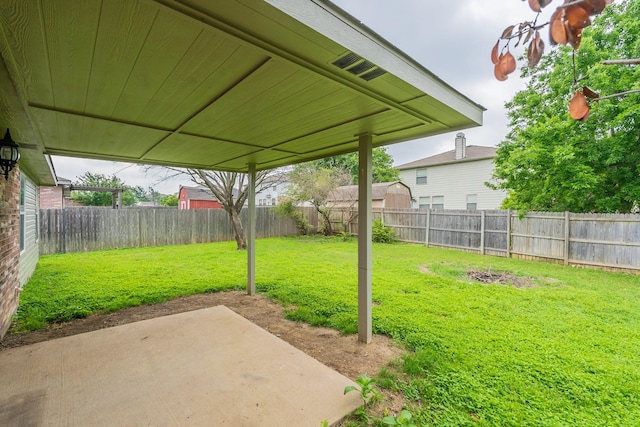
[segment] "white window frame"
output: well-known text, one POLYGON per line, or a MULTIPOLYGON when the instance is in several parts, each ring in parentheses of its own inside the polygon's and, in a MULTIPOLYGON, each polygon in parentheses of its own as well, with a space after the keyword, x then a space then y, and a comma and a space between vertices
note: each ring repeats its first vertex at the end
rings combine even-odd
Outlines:
POLYGON ((426 185, 427 183, 427 168, 420 168, 416 169, 416 185, 426 185))
POLYGON ((466 209, 469 210, 477 210, 477 194, 468 194, 466 197, 466 209))
POLYGON ((419 197, 418 200, 418 208, 421 209, 430 209, 431 207, 431 197, 429 196, 425 196, 427 197, 419 197))
POLYGON ((444 196, 433 196, 432 199, 431 209, 438 210, 444 210, 444 196))

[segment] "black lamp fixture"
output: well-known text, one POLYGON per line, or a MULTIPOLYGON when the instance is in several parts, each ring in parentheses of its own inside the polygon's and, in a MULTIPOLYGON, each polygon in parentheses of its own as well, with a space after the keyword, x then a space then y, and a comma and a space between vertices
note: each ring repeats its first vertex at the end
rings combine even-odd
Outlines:
POLYGON ((9 129, 7 129, 5 135, 0 141, 0 167, 7 181, 9 173, 17 163, 20 157, 20 154, 18 149, 18 145, 12 140, 9 129))

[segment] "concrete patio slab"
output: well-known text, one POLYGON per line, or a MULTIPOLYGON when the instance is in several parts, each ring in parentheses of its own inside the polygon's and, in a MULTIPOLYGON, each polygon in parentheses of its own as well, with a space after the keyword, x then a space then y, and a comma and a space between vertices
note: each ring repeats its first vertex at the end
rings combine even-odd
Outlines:
POLYGON ((356 392, 343 396, 344 387, 355 383, 223 306, 218 306, 134 323, 12 349, 0 353, 0 426, 307 426, 319 427, 324 419, 333 425, 361 404, 356 392))

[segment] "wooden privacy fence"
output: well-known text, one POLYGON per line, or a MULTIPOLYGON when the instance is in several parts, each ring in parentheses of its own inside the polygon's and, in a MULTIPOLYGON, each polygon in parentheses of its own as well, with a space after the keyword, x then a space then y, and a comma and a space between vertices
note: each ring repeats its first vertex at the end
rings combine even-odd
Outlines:
MULTIPOLYGON (((121 248, 199 243, 234 240, 234 232, 228 215, 223 209, 210 209, 180 210, 176 208, 135 208, 111 209, 82 207, 82 208, 48 209, 40 210, 40 235, 39 242, 41 254, 76 252, 121 248)), ((283 236, 299 234, 294 220, 279 215, 271 208, 256 208, 256 238, 283 236)), ((247 211, 245 208, 240 215, 245 227, 247 223, 247 211)))
MULTIPOLYGON (((382 219, 384 224, 393 228, 399 241, 425 244, 429 246, 450 248, 497 256, 552 260, 568 265, 585 265, 639 271, 640 267, 640 215, 551 213, 531 212, 521 219, 515 211, 481 211, 390 209, 373 209, 373 219, 382 219)), ((350 225, 350 233, 357 234, 357 213, 349 212, 334 212, 337 223, 342 216, 356 218, 350 225)))
MULTIPOLYGON (((373 209, 373 219, 382 219, 384 224, 394 228, 398 240, 435 246, 476 252, 489 255, 551 260, 569 265, 583 265, 640 271, 640 215, 579 214, 567 213, 530 213, 522 218, 512 211, 477 211, 390 209, 373 209)), ((98 208, 66 208, 40 210, 40 248, 42 254, 100 250, 105 249, 228 241, 235 239, 229 216, 221 209, 182 210, 167 208, 127 208, 118 210, 98 208)), ((294 220, 280 216, 271 207, 258 207, 256 211, 256 238, 273 237, 299 234, 294 220)), ((357 212, 353 209, 333 209, 331 222, 348 226, 352 235, 357 233, 357 212)), ((302 208, 308 222, 317 227, 319 219, 314 208, 302 208)), ((246 208, 240 215, 244 225, 248 221, 246 208)))

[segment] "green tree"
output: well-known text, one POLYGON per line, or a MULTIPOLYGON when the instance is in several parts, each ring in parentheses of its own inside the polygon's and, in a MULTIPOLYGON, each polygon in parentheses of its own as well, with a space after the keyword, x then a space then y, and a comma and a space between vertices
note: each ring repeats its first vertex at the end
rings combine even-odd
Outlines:
POLYGON ((352 177, 341 168, 336 168, 322 167, 316 162, 307 162, 295 166, 293 170, 289 173, 289 180, 291 184, 289 188, 289 196, 297 203, 310 202, 319 214, 322 221, 321 231, 327 235, 332 234, 332 228, 330 218, 330 210, 326 205, 327 200, 332 191, 339 186, 350 184, 352 177))
POLYGON ((168 207, 178 206, 178 196, 174 194, 172 195, 161 196, 160 201, 161 206, 168 207))
MULTIPOLYGON (((387 153, 386 148, 382 147, 372 149, 372 179, 373 183, 399 181, 399 174, 398 170, 393 168, 393 157, 387 153)), ((321 159, 311 162, 319 169, 327 168, 330 169, 340 169, 352 176, 351 183, 356 184, 358 180, 359 160, 359 154, 356 152, 321 159)))
POLYGON ((606 8, 583 36, 580 49, 573 52, 570 48, 562 47, 544 56, 538 66, 530 69, 523 67, 523 75, 530 78, 526 89, 517 93, 506 106, 510 120, 510 131, 498 149, 492 187, 509 191, 502 207, 526 211, 533 210, 587 212, 629 212, 636 208, 640 197, 640 95, 636 93, 591 103, 590 118, 586 121, 575 121, 570 118, 567 107, 574 92, 586 85, 604 94, 620 93, 637 87, 640 83, 640 67, 603 65, 601 61, 614 58, 635 58, 640 52, 640 1, 625 1, 606 8), (578 70, 588 70, 588 74, 574 81, 574 59, 578 70))
MULTIPOLYGON (((102 174, 95 174, 87 171, 76 179, 76 185, 94 187, 119 188, 124 188, 122 195, 122 206, 131 206, 136 204, 137 200, 134 193, 121 179, 114 175, 109 176, 102 174)), ((72 191, 72 199, 77 201, 86 206, 112 206, 112 192, 108 191, 72 191)))
POLYGON ((136 198, 137 202, 150 202, 159 203, 162 195, 151 186, 146 189, 141 186, 130 187, 130 188, 136 198))
MULTIPOLYGON (((186 172, 194 183, 204 186, 210 189, 213 194, 227 213, 232 223, 238 250, 247 249, 247 245, 245 233, 240 214, 249 196, 248 175, 243 173, 215 171, 192 169, 187 169, 186 172)), ((257 171, 255 178, 255 188, 257 193, 262 190, 265 178, 269 175, 269 171, 257 171)))

